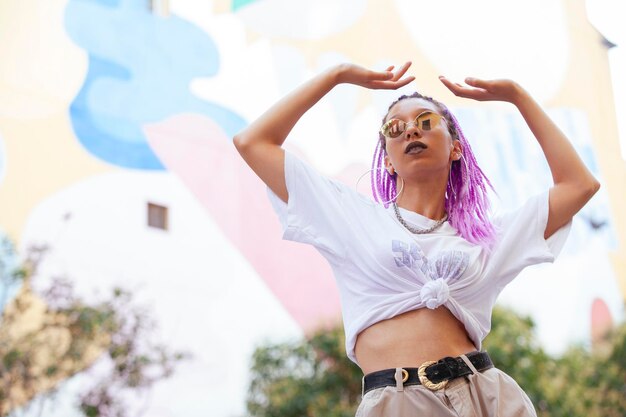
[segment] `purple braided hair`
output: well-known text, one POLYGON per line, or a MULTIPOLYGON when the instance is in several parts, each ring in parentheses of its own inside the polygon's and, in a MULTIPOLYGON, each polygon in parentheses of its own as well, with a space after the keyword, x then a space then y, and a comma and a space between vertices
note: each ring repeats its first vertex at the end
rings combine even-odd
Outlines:
MULTIPOLYGON (((495 229, 488 217, 488 213, 490 205, 487 195, 487 185, 496 192, 490 182, 478 165, 469 143, 465 137, 456 118, 445 105, 432 98, 416 92, 410 95, 403 95, 389 106, 387 114, 383 119, 383 124, 392 107, 400 101, 409 98, 417 98, 429 101, 437 106, 448 123, 448 129, 453 139, 459 140, 462 146, 462 154, 465 164, 461 160, 453 161, 446 191, 445 206, 450 224, 454 227, 463 238, 472 243, 478 244, 489 250, 495 241, 495 229)), ((397 173, 390 175, 385 168, 384 159, 387 154, 385 137, 379 133, 379 139, 376 146, 372 163, 371 182, 374 199, 388 207, 389 203, 397 197, 396 183, 397 173)))

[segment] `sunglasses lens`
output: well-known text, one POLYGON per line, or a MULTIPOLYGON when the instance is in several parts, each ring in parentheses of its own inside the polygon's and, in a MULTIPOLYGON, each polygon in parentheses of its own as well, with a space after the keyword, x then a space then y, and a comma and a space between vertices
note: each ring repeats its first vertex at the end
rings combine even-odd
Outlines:
POLYGON ((383 135, 387 137, 395 138, 399 136, 404 132, 406 128, 406 124, 404 121, 397 119, 390 120, 383 126, 382 131, 383 135))
MULTIPOLYGON (((403 134, 407 128, 408 123, 398 119, 391 119, 384 124, 380 131, 385 137, 396 138, 403 134)), ((421 131, 428 131, 435 127, 439 122, 441 117, 439 114, 431 112, 424 112, 416 118, 414 123, 421 131)))
POLYGON ((440 117, 438 114, 430 112, 420 114, 416 120, 416 125, 422 130, 426 131, 431 130, 435 126, 436 126, 440 119, 440 117))

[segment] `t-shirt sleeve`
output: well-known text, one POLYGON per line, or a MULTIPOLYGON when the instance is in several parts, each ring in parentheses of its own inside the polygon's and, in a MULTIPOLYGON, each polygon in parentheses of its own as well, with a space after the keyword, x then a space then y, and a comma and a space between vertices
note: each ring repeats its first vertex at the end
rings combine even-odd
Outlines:
POLYGON ((549 207, 549 190, 546 191, 530 198, 519 209, 506 212, 493 218, 493 223, 497 230, 497 239, 489 258, 487 272, 489 279, 495 280, 497 285, 502 288, 511 281, 527 266, 545 262, 553 262, 561 251, 568 237, 572 222, 571 220, 559 229, 547 239, 543 238, 548 219, 549 207))
POLYGON ((328 178, 322 175, 308 164, 298 158, 289 151, 285 151, 285 164, 284 168, 286 185, 288 193, 288 203, 283 202, 268 186, 267 191, 271 204, 279 219, 283 230, 283 239, 309 244, 313 245, 325 255, 342 258, 346 252, 346 232, 349 222, 349 211, 346 203, 346 199, 354 199, 356 191, 341 182, 328 178))

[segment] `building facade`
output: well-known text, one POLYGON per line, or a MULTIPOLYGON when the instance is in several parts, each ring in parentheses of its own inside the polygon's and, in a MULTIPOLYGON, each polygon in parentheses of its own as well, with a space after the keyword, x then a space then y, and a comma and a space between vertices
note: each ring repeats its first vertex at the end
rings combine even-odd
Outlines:
POLYGON ((507 6, 485 0, 471 3, 449 0, 427 4, 408 0, 295 1, 291 0, 88 0, 24 0, 0 2, 0 195, 0 229, 25 253, 31 245, 47 244, 51 249, 41 267, 41 277, 63 274, 73 279, 79 292, 86 297, 120 283, 153 307, 162 337, 172 346, 190 351, 195 356, 170 379, 158 385, 149 405, 150 415, 221 416, 243 415, 250 355, 257 343, 300 337, 312 329, 341 319, 339 298, 329 266, 313 248, 281 240, 281 229, 266 197, 266 188, 242 161, 232 145, 232 136, 287 92, 328 66, 346 61, 380 69, 412 59, 415 82, 399 91, 371 91, 341 85, 301 119, 285 145, 325 174, 352 185, 369 167, 381 118, 396 96, 417 89, 450 105, 499 195, 492 200, 495 210, 511 209, 551 185, 551 175, 538 145, 514 106, 473 102, 452 96, 437 80, 439 73, 460 81, 466 76, 515 79, 534 95, 563 130, 602 185, 602 189, 575 218, 568 243, 556 263, 526 269, 501 295, 500 302, 534 317, 539 335, 549 351, 558 353, 569 343, 591 343, 593 333, 622 320, 626 286, 626 222, 625 165, 620 153, 607 56, 608 41, 586 20, 584 0, 533 0, 507 6), (497 18, 485 19, 482 12, 488 6, 497 18))

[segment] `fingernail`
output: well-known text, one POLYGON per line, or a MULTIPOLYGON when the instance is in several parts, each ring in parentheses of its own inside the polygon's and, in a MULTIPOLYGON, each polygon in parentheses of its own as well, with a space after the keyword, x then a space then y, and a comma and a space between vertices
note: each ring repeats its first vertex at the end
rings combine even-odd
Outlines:
POLYGON ((442 75, 441 75, 440 74, 438 78, 441 79, 446 77, 442 75))

